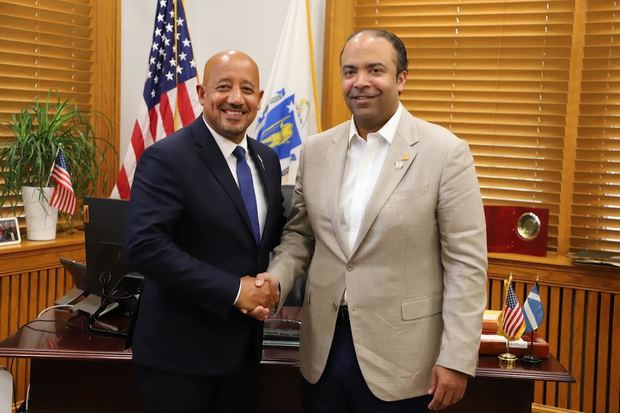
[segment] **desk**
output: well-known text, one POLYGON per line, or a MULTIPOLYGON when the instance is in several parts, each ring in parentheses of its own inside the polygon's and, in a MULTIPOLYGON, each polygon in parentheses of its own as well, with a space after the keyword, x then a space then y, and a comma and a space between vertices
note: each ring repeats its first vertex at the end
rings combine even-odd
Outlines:
MULTIPOLYGON (((134 382, 130 350, 124 350, 124 339, 91 333, 81 327, 87 319, 83 316, 74 318, 67 324, 71 313, 53 310, 46 313, 39 319, 22 328, 14 335, 0 342, 0 357, 19 357, 31 359, 30 388, 30 412, 35 413, 101 413, 105 412, 130 413, 141 411, 139 398, 134 382)), ((530 412, 534 393, 534 380, 573 382, 572 376, 552 356, 536 368, 518 367, 512 370, 500 369, 496 356, 481 356, 475 379, 470 380, 465 397, 460 403, 443 411, 447 413, 472 412, 486 413, 521 413, 530 412)), ((259 371, 260 379, 258 409, 259 413, 296 413, 301 411, 297 349, 277 348, 265 348, 259 371)))

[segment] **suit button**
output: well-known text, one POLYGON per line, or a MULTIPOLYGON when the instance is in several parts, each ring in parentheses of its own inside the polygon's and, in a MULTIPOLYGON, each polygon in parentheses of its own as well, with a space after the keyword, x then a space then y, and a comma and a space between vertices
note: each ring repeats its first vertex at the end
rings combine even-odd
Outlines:
POLYGON ((354 265, 350 263, 347 263, 346 266, 346 270, 349 271, 353 271, 354 267, 354 265))

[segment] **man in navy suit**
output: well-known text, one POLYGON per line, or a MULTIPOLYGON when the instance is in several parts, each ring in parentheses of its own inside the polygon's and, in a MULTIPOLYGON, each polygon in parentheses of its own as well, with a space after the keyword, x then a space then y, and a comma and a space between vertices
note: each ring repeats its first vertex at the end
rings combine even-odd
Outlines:
POLYGON ((247 137, 246 130, 255 118, 263 92, 259 87, 258 65, 248 56, 236 51, 220 52, 209 59, 205 66, 203 84, 196 87, 204 112, 193 123, 147 149, 139 161, 133 183, 127 219, 126 252, 131 269, 144 274, 145 280, 133 340, 133 355, 138 383, 144 395, 145 412, 253 412, 258 363, 261 355, 262 323, 245 314, 259 305, 269 309, 279 300, 274 289, 255 283, 254 275, 267 269, 269 253, 279 242, 283 221, 280 165, 276 154, 267 146, 247 137))

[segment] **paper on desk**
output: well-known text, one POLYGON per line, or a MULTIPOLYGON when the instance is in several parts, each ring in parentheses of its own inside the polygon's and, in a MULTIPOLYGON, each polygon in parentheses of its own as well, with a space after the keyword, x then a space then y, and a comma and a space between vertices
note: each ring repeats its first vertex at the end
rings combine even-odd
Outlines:
MULTIPOLYGON (((481 334, 481 342, 495 342, 506 343, 507 339, 503 336, 490 334, 481 334)), ((510 347, 515 348, 519 348, 528 349, 528 343, 522 339, 518 339, 510 342, 510 347)))

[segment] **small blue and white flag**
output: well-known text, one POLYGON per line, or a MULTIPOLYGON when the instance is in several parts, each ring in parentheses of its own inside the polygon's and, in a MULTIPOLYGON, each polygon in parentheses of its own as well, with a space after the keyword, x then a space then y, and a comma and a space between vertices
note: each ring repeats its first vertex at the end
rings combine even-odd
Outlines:
POLYGON ((538 329, 543 319, 544 312, 542 304, 539 293, 539 286, 537 282, 532 288, 524 304, 523 308, 523 312, 526 324, 525 332, 531 332, 538 329))
POLYGON ((309 10, 305 0, 291 0, 272 70, 261 105, 264 109, 259 115, 255 138, 273 148, 279 156, 283 178, 282 184, 294 184, 297 172, 299 153, 303 139, 318 132, 318 98, 315 75, 309 10))

